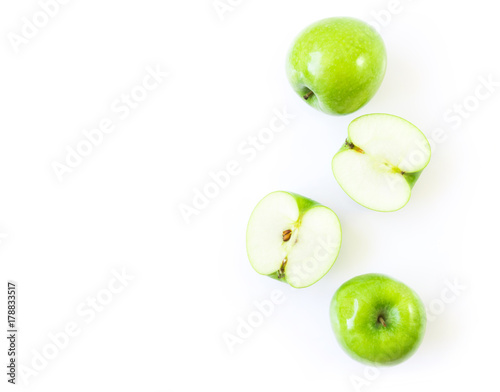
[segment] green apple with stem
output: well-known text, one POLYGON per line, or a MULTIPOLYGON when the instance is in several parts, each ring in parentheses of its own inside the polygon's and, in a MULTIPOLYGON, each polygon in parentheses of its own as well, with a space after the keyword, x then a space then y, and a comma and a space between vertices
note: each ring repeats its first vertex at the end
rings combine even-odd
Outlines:
POLYGON ((370 114, 359 117, 351 122, 348 128, 348 136, 344 144, 332 160, 332 168, 334 176, 341 187, 354 201, 370 209, 384 212, 395 211, 405 206, 410 198, 412 189, 424 169, 428 165, 431 155, 431 149, 428 141, 424 134, 415 126, 409 122, 397 116, 386 114, 370 114))
POLYGON ((385 75, 386 65, 386 52, 384 42, 375 29, 368 24, 358 19, 346 17, 334 17, 321 20, 309 26, 300 33, 293 43, 287 57, 286 64, 287 76, 291 85, 300 98, 312 107, 331 115, 345 115, 356 111, 366 104, 375 94, 379 88, 385 75))
POLYGON ((330 315, 332 327, 339 344, 350 356, 359 361, 370 364, 379 365, 395 365, 407 359, 416 351, 422 340, 425 333, 426 323, 426 312, 421 300, 415 292, 403 283, 384 275, 378 274, 365 274, 354 278, 343 284, 337 291, 332 300, 330 308, 330 315))
POLYGON ((289 192, 277 191, 268 195, 259 202, 252 213, 247 227, 246 240, 248 257, 253 268, 259 273, 289 284, 293 287, 300 288, 308 287, 322 278, 332 267, 339 254, 342 236, 340 223, 337 216, 331 209, 305 197, 289 192))

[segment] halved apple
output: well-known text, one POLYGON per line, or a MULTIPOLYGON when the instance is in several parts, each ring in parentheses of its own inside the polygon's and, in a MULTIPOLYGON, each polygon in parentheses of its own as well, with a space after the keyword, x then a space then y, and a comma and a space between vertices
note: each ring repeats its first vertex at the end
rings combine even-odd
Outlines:
POLYGON ((323 277, 333 265, 340 251, 341 239, 341 227, 337 215, 330 209, 312 200, 293 193, 278 191, 268 195, 258 203, 253 212, 248 223, 246 239, 248 256, 252 266, 258 273, 287 283, 296 288, 302 288, 312 285, 323 277))
POLYGON ((348 137, 345 143, 332 160, 332 168, 334 176, 343 190, 356 202, 372 210, 386 212, 399 210, 406 205, 410 198, 413 186, 430 160, 431 150, 428 140, 420 130, 409 122, 397 116, 386 114, 368 114, 353 120, 348 127, 348 137))

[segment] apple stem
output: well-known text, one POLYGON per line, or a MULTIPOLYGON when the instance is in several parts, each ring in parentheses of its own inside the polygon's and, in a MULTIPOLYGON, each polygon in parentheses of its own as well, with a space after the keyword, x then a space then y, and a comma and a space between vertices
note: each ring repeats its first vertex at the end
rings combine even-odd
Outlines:
POLYGON ((386 324, 384 318, 381 316, 379 316, 378 321, 384 326, 382 327, 386 327, 386 324))
POLYGON ((283 241, 286 242, 290 240, 292 233, 292 231, 288 229, 288 230, 283 231, 282 236, 283 241))
POLYGON ((307 100, 314 94, 313 91, 310 91, 302 97, 306 100, 307 100))

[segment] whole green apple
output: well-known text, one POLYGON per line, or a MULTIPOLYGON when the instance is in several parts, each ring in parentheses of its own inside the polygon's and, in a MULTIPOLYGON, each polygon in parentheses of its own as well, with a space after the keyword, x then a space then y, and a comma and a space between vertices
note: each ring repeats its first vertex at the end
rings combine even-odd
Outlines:
POLYGON ((386 71, 386 50, 382 39, 375 29, 366 23, 357 19, 345 17, 335 17, 318 21, 304 29, 295 40, 288 54, 286 65, 287 76, 295 92, 306 102, 313 107, 328 114, 337 115, 344 115, 354 112, 362 107, 374 96, 381 84, 386 71))
POLYGON ((365 274, 354 278, 343 284, 337 291, 332 300, 330 308, 330 316, 333 330, 339 343, 347 353, 357 360, 365 363, 381 365, 394 365, 403 361, 411 356, 416 350, 421 342, 425 332, 426 322, 425 308, 417 294, 407 286, 400 282, 387 276, 378 274, 365 274))

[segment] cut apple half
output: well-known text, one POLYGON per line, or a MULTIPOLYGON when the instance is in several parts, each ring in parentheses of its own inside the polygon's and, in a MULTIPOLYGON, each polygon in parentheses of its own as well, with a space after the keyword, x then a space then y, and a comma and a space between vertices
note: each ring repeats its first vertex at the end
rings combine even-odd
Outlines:
POLYGON ((351 122, 348 129, 348 137, 345 143, 334 157, 332 161, 333 174, 341 187, 354 201, 372 210, 386 212, 399 210, 407 204, 410 198, 412 189, 424 168, 428 165, 431 155, 431 150, 428 140, 419 129, 409 122, 397 116, 386 114, 369 114, 359 117, 351 122))
POLYGON ((302 288, 310 286, 322 278, 332 267, 340 251, 341 239, 341 227, 337 215, 330 209, 320 204, 302 196, 288 192, 278 191, 270 194, 260 201, 253 211, 248 224, 246 240, 248 257, 253 268, 259 273, 287 283, 296 288, 302 288))

